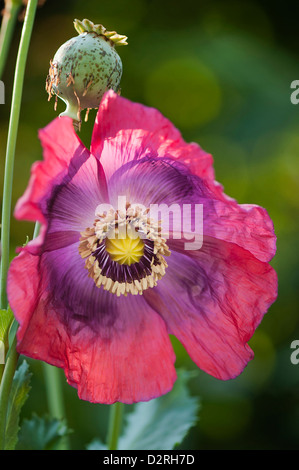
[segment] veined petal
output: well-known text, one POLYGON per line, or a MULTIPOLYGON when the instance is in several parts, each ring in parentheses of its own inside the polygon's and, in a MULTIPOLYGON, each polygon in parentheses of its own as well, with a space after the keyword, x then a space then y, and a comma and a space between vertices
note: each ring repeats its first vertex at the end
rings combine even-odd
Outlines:
POLYGON ((179 232, 183 235, 191 235, 187 232, 192 226, 194 231, 198 230, 194 221, 200 205, 202 206, 203 222, 200 228, 202 236, 208 236, 235 244, 251 252, 254 256, 262 261, 270 261, 276 252, 276 236, 274 232, 273 224, 266 210, 258 206, 250 205, 238 205, 234 200, 223 197, 218 197, 208 181, 192 174, 187 166, 170 158, 154 157, 149 155, 139 160, 129 162, 117 170, 108 181, 109 195, 111 203, 116 207, 119 196, 125 196, 126 200, 132 204, 143 204, 146 208, 157 204, 163 210, 162 221, 169 231, 179 232), (172 220, 165 220, 170 216, 172 220))
MULTIPOLYGON (((15 210, 15 218, 33 221, 38 221, 43 223, 47 222, 46 212, 48 202, 52 195, 54 188, 70 183, 76 176, 79 170, 87 161, 90 157, 90 153, 79 139, 74 130, 71 119, 67 117, 57 118, 43 129, 39 130, 39 136, 43 149, 43 154, 44 160, 35 163, 32 167, 30 180, 27 188, 24 194, 17 203, 15 210)), ((101 184, 103 193, 106 191, 106 180, 100 163, 97 161, 97 177, 101 184)), ((88 186, 86 183, 81 190, 85 190, 88 186)))
POLYGON ((54 187, 50 196, 46 203, 42 208, 48 222, 48 232, 76 230, 80 232, 93 223, 97 206, 107 200, 106 188, 105 183, 101 179, 98 172, 99 166, 98 160, 91 154, 89 158, 80 165, 70 179, 66 178, 59 184, 54 187))
POLYGON ((64 369, 69 384, 77 388, 79 397, 89 401, 109 404, 119 401, 126 403, 146 401, 166 393, 171 389, 176 378, 174 366, 175 357, 164 322, 157 313, 153 311, 141 296, 133 296, 121 299, 97 288, 87 276, 82 265, 83 260, 74 255, 78 247, 74 245, 43 253, 41 257, 33 255, 27 250, 22 250, 21 254, 13 260, 9 271, 8 286, 9 301, 19 324, 17 349, 21 354, 48 362, 64 369))
POLYGON ((177 128, 156 109, 132 102, 118 95, 111 90, 104 95, 99 108, 94 128, 91 144, 91 152, 100 159, 108 179, 123 165, 131 161, 138 160, 148 155, 159 157, 165 157, 170 156, 174 159, 179 159, 184 163, 193 165, 197 170, 197 174, 206 179, 214 179, 214 172, 212 166, 213 161, 211 155, 202 150, 198 144, 194 143, 186 144, 177 128))
POLYGON ((130 162, 121 167, 113 174, 108 182, 109 197, 112 204, 116 204, 118 196, 125 196, 127 200, 133 204, 142 204, 147 207, 154 204, 164 204, 171 205, 176 203, 181 205, 188 202, 190 203, 196 199, 196 189, 193 181, 194 177, 185 166, 178 163, 172 159, 160 158, 149 155, 139 160, 130 162))
POLYGON ((149 304, 161 315, 167 324, 169 333, 174 334, 184 346, 192 359, 201 369, 219 379, 225 380, 236 377, 253 357, 253 352, 247 344, 266 312, 277 296, 277 275, 271 266, 258 260, 247 251, 233 244, 206 238, 200 251, 186 253, 183 249, 181 242, 175 241, 168 244, 173 251, 168 261, 168 268, 166 274, 154 291, 146 291, 144 295, 149 304))

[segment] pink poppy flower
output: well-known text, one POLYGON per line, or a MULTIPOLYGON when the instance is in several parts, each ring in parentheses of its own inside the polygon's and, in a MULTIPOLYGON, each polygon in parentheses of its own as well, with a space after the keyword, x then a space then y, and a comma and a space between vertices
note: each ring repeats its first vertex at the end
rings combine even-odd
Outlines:
MULTIPOLYGON (((104 97, 99 108, 89 151, 78 138, 68 117, 57 118, 39 132, 45 160, 34 163, 28 188, 18 202, 15 211, 16 219, 38 221, 42 224, 40 235, 21 249, 11 264, 8 280, 8 293, 10 305, 19 324, 17 336, 19 353, 64 369, 69 384, 77 388, 80 399, 110 404, 116 401, 130 403, 148 400, 170 391, 176 378, 175 357, 169 334, 175 335, 199 368, 219 379, 225 380, 238 376, 254 355, 247 343, 277 295, 277 280, 275 270, 268 264, 275 252, 276 239, 272 222, 265 210, 255 205, 241 205, 225 195, 220 185, 215 182, 211 156, 194 143, 186 144, 177 129, 156 110, 130 101, 109 90, 104 97), (185 249, 190 233, 176 233, 177 221, 174 216, 169 226, 169 238, 163 238, 163 221, 157 220, 152 224, 146 209, 152 204, 203 207, 203 236, 201 249, 185 249), (130 236, 111 238, 107 235, 112 230, 118 234, 122 227, 134 227, 130 236), (124 212, 112 212, 120 195, 128 201, 124 212)), ((194 227, 195 218, 193 213, 189 227, 194 227)))

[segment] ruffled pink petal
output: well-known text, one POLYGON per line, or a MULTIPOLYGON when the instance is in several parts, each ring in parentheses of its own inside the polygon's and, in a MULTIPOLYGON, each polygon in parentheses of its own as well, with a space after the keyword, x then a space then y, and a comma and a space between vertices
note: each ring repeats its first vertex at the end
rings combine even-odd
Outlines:
MULTIPOLYGON (((119 401, 126 403, 146 401, 166 393, 171 389, 176 378, 174 366, 175 357, 164 322, 158 314, 151 309, 141 297, 118 298, 110 293, 110 301, 114 303, 112 310, 116 315, 113 319, 106 315, 97 325, 96 329, 76 316, 75 303, 67 316, 63 316, 61 311, 54 306, 58 292, 53 291, 43 264, 43 257, 36 256, 24 249, 19 256, 12 261, 8 278, 8 296, 11 307, 20 325, 17 335, 19 353, 51 364, 64 369, 69 384, 77 388, 79 397, 87 401, 110 404, 119 401)), ((64 309, 68 308, 68 299, 64 298, 64 309)), ((103 293, 102 289, 98 289, 99 301, 103 293)), ((98 318, 107 313, 98 310, 98 318)))
POLYGON ((143 295, 149 303, 163 318, 167 324, 169 333, 174 334, 184 346, 192 359, 201 369, 219 379, 225 380, 236 377, 253 357, 253 352, 247 344, 266 312, 277 296, 277 275, 271 266, 258 260, 247 251, 233 244, 206 238, 200 251, 186 253, 180 241, 173 241, 170 246, 173 251, 167 261, 169 265, 165 275, 154 290, 146 290, 143 295))
POLYGON ((269 262, 276 253, 276 235, 274 229, 273 223, 268 213, 264 208, 254 205, 238 205, 235 201, 227 199, 217 200, 212 196, 210 200, 202 200, 203 206, 204 227, 203 234, 209 236, 231 243, 233 243, 249 251, 258 259, 265 262, 269 262))
POLYGON ((186 144, 177 128, 156 109, 132 102, 118 95, 111 90, 104 95, 99 108, 93 132, 91 144, 91 152, 101 160, 107 179, 124 164, 148 155, 159 157, 170 156, 196 168, 196 173, 203 178, 214 179, 211 156, 194 143, 186 144))
MULTIPOLYGON (((47 202, 50 198, 54 187, 70 181, 76 174, 78 170, 90 157, 90 153, 79 139, 74 130, 71 119, 67 117, 56 118, 56 119, 43 129, 39 131, 39 136, 43 149, 43 153, 44 161, 36 162, 32 167, 30 180, 28 186, 24 194, 19 200, 15 209, 15 218, 22 219, 33 221, 46 222, 45 213, 45 209, 47 202)), ((106 186, 106 182, 101 165, 97 162, 97 175, 104 189, 106 186)))

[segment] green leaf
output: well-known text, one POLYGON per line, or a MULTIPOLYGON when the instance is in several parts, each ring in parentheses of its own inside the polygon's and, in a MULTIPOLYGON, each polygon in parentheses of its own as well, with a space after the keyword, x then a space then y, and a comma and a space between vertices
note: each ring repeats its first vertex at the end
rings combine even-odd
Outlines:
POLYGON ((27 399, 30 388, 30 383, 31 373, 29 372, 29 368, 28 363, 24 360, 15 373, 10 394, 7 412, 6 431, 5 446, 5 450, 13 450, 16 445, 18 440, 19 422, 20 414, 22 407, 27 399))
POLYGON ((100 439, 95 438, 92 442, 87 445, 87 450, 108 450, 108 447, 99 440, 100 439))
POLYGON ((17 448, 19 450, 56 450, 62 438, 70 434, 71 430, 66 425, 64 421, 56 418, 52 418, 48 416, 40 417, 34 414, 31 419, 26 419, 23 421, 19 435, 19 440, 17 448))
POLYGON ((12 346, 15 337, 17 333, 18 327, 19 326, 17 321, 14 317, 13 320, 9 329, 9 349, 7 354, 9 354, 10 347, 12 346))
POLYGON ((191 397, 187 387, 187 383, 191 376, 191 373, 186 371, 178 371, 178 378, 171 392, 161 397, 145 403, 143 402, 136 405, 134 411, 128 415, 126 428, 124 434, 119 440, 118 450, 171 450, 183 440, 190 428, 196 424, 199 407, 199 402, 198 398, 191 397))
POLYGON ((7 341, 9 329, 14 317, 12 312, 10 308, 6 309, 8 310, 2 309, 0 311, 0 340, 4 342, 7 341))
POLYGON ((9 346, 9 333, 11 326, 12 323, 14 319, 14 316, 10 308, 6 309, 0 309, 0 364, 4 364, 5 363, 5 359, 9 346))

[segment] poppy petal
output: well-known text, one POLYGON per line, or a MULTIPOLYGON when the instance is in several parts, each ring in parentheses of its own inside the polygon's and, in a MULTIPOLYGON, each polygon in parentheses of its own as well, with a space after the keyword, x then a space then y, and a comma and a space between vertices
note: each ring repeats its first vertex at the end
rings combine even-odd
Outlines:
POLYGON ((198 176, 213 180, 214 176, 212 156, 207 153, 196 143, 186 143, 177 128, 157 110, 131 101, 118 95, 111 90, 104 95, 99 108, 94 127, 91 144, 91 152, 100 159, 108 179, 119 168, 130 161, 137 160, 149 154, 158 157, 170 156, 174 159, 179 159, 188 166, 192 161, 192 165, 196 167, 198 176))
POLYGON ((169 245, 172 250, 176 249, 169 258, 167 272, 154 291, 149 290, 144 293, 146 300, 165 320, 169 333, 174 334, 184 346, 192 359, 201 369, 219 379, 225 380, 236 377, 253 357, 253 352, 247 344, 266 312, 277 296, 277 275, 271 266, 256 259, 247 251, 233 244, 208 238, 204 240, 202 249, 195 252, 187 252, 183 250, 181 242, 176 241, 169 245))
MULTIPOLYGON (((110 294, 110 302, 105 307, 105 293, 96 287, 92 294, 98 298, 98 311, 95 310, 95 297, 93 315, 89 322, 81 314, 80 305, 76 305, 75 299, 86 298, 82 287, 80 292, 81 277, 73 288, 73 298, 64 297, 68 290, 66 286, 60 287, 61 276, 55 284, 49 270, 50 255, 64 255, 65 266, 68 266, 72 254, 72 246, 68 247, 45 253, 41 257, 33 255, 27 250, 22 250, 19 256, 12 261, 8 279, 8 294, 11 307, 20 325, 17 335, 18 341, 17 350, 24 355, 47 362, 64 370, 69 384, 77 388, 79 397, 87 401, 110 404, 119 401, 126 403, 146 401, 166 393, 171 389, 176 378, 174 365, 175 357, 164 322, 159 315, 150 308, 141 296, 132 296, 120 298, 110 294), (68 305, 71 310, 67 311, 68 305)), ((86 315, 90 315, 88 308, 91 303, 85 307, 86 315)), ((74 268, 73 281, 79 271, 74 268)), ((89 295, 91 291, 88 286, 84 291, 89 295)))
MULTIPOLYGON (((42 223, 46 222, 45 214, 48 200, 49 200, 54 187, 68 182, 75 176, 79 168, 90 158, 90 152, 83 144, 75 133, 71 119, 67 117, 57 118, 43 129, 39 131, 39 136, 43 149, 44 160, 35 163, 32 167, 30 180, 27 188, 24 194, 18 201, 15 210, 15 218, 20 219, 34 221, 38 221, 42 223)), ((101 165, 97 162, 97 173, 103 187, 105 188, 106 182, 101 165)))
POLYGON ((93 224, 98 205, 107 200, 106 187, 99 177, 98 172, 99 161, 91 154, 89 158, 81 163, 71 176, 65 177, 61 183, 52 188, 52 192, 45 204, 40 204, 48 222, 50 232, 76 230, 80 232, 93 224))
POLYGON ((108 182, 110 201, 117 206, 117 199, 119 195, 125 196, 127 201, 133 204, 142 204, 147 208, 154 205, 160 205, 165 214, 161 218, 167 226, 164 230, 171 232, 180 232, 186 237, 191 227, 202 232, 198 235, 209 236, 239 245, 252 253, 256 258, 266 262, 270 261, 276 252, 276 236, 274 232, 273 223, 266 210, 258 206, 246 205, 240 206, 233 199, 218 197, 207 181, 191 173, 189 169, 181 163, 170 158, 158 158, 149 155, 141 159, 129 162, 121 167, 113 174, 108 182), (198 205, 202 206, 203 214, 203 224, 198 228, 194 222, 195 216, 195 211, 199 211, 198 205), (165 221, 171 212, 171 220, 165 221))

